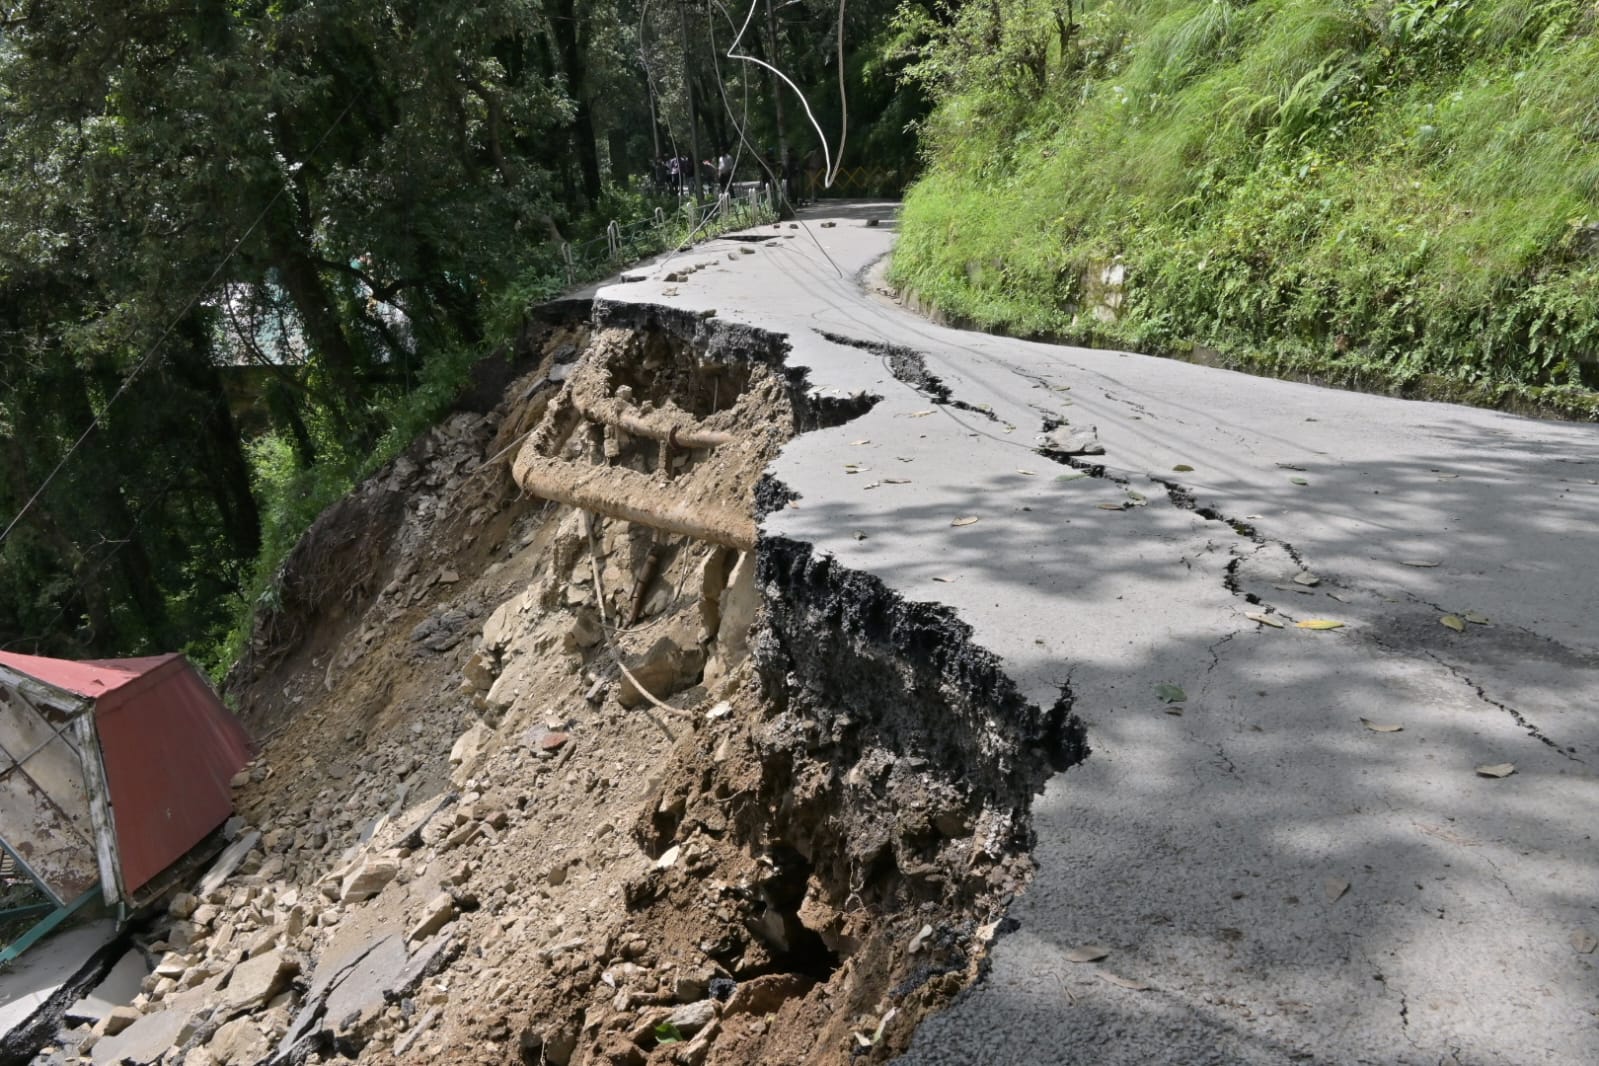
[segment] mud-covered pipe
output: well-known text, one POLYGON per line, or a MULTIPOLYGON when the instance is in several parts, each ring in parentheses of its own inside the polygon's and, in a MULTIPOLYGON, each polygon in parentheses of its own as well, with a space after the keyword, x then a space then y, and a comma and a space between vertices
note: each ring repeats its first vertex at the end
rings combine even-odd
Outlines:
POLYGON ((667 441, 676 447, 691 449, 708 448, 730 443, 736 439, 732 433, 703 429, 688 420, 677 421, 659 417, 649 417, 638 413, 616 398, 588 402, 574 393, 572 398, 574 407, 588 420, 624 430, 635 436, 658 441, 667 441))
POLYGON ((732 508, 686 501, 647 476, 625 468, 581 464, 545 457, 529 444, 519 454, 512 468, 516 482, 532 495, 673 534, 678 534, 745 551, 753 550, 757 530, 752 516, 732 508))

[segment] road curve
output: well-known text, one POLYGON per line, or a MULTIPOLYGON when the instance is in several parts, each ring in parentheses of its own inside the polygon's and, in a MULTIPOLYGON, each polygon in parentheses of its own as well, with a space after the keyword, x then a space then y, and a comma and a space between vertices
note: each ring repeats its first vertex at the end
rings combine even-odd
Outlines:
POLYGON ((1020 926, 995 944, 989 976, 920 1032, 904 1063, 1219 1063, 1590 1064, 1599 1061, 1599 778, 1599 537, 1599 428, 1323 389, 1134 355, 1019 341, 937 327, 867 291, 865 271, 892 249, 892 205, 853 205, 754 233, 767 241, 716 240, 600 290, 599 300, 670 305, 785 334, 815 393, 879 398, 862 418, 793 440, 772 471, 799 499, 763 525, 878 577, 905 598, 952 606, 1030 698, 1048 704, 1068 685, 1094 750, 1086 762, 1054 778, 1036 805, 1038 877, 1011 909, 1020 926), (1105 452, 1066 463, 1038 452, 1039 434, 1064 422, 1060 435, 1093 432, 1105 452), (1099 962, 1070 961, 1089 944, 1109 950, 1099 962))

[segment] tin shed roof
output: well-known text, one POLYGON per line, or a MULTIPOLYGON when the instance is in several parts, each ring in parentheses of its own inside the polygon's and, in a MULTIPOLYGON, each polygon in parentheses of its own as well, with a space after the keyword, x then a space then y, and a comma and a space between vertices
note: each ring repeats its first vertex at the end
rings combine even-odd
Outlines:
POLYGON ((69 661, 0 651, 0 663, 45 683, 87 698, 95 699, 120 687, 180 656, 176 654, 115 660, 69 661))
MULTIPOLYGON (((244 729, 191 664, 180 654, 131 659, 73 662, 0 652, 0 665, 93 702, 94 729, 109 796, 123 890, 133 893, 194 847, 232 814, 230 778, 252 758, 252 744, 244 729)), ((8 813, 0 809, 0 836, 8 813)))

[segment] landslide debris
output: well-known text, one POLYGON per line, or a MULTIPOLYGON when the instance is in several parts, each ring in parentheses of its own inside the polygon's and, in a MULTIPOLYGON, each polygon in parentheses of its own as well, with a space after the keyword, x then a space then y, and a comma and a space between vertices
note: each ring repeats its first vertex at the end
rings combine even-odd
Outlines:
POLYGON ((209 892, 179 894, 143 936, 155 968, 117 1021, 60 1033, 61 1058, 213 1066, 244 1063, 431 1062, 617 1064, 884 1061, 905 1046, 917 1021, 973 981, 1011 895, 1029 878, 1029 799, 1048 774, 1085 754, 1068 693, 1048 709, 1029 704, 947 608, 905 603, 878 582, 786 539, 753 542, 757 510, 793 502, 762 472, 790 436, 859 414, 871 398, 817 401, 785 362, 782 339, 704 318, 601 305, 590 320, 553 325, 527 338, 525 367, 490 411, 458 411, 322 517, 291 556, 228 691, 263 744, 262 756, 236 781, 243 863, 209 892), (599 515, 529 493, 535 481, 546 495, 599 492, 599 515))

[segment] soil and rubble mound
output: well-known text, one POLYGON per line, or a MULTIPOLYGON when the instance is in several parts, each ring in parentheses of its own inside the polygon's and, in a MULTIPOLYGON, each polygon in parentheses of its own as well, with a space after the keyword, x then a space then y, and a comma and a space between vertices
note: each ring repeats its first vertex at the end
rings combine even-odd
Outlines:
POLYGON ((527 337, 525 367, 490 411, 460 410, 320 519, 284 567, 275 600, 228 689, 264 750, 238 781, 237 868, 177 897, 144 936, 155 966, 134 1003, 93 1026, 60 1034, 64 1058, 200 1065, 345 1061, 615 1064, 884 1061, 905 1046, 917 1021, 974 980, 1011 895, 1029 878, 1029 799, 1049 773, 1085 754, 1067 693, 1048 709, 1028 704, 947 609, 913 604, 793 542, 757 539, 757 507, 785 506, 785 492, 762 475, 786 439, 861 412, 872 398, 809 398, 780 338, 706 318, 606 305, 527 337))

